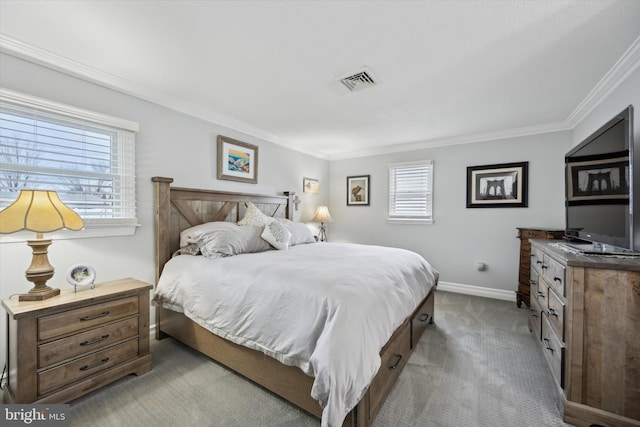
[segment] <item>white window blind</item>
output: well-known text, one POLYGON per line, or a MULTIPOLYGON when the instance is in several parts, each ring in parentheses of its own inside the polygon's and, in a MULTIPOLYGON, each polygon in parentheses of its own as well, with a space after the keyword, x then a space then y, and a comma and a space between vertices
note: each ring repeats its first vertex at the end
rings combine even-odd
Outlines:
POLYGON ((0 210, 15 200, 22 189, 44 189, 57 191, 62 201, 77 212, 83 219, 86 228, 101 227, 136 227, 135 138, 138 124, 2 89, 0 93, 0 210))
POLYGON ((432 223, 433 219, 432 212, 433 180, 433 164, 430 160, 416 162, 389 164, 389 222, 409 222, 432 223))

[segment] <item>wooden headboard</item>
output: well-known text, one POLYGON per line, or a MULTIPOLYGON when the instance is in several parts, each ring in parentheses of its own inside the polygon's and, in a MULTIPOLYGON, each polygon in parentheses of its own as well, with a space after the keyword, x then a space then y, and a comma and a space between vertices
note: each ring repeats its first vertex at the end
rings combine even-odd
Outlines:
POLYGON ((200 224, 213 221, 222 221, 237 222, 243 217, 246 211, 246 203, 251 202, 267 215, 292 219, 294 192, 284 192, 284 196, 276 196, 218 191, 214 190, 172 187, 173 178, 163 177, 151 177, 154 184, 155 229, 156 278, 157 283, 165 263, 170 259, 172 253, 179 249, 180 232, 190 227, 200 224))

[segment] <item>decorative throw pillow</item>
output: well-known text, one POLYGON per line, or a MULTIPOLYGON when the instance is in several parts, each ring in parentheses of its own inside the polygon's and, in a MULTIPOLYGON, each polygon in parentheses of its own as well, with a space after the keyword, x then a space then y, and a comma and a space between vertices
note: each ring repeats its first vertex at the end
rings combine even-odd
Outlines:
POLYGON ((239 222, 238 220, 238 225, 244 226, 249 225, 263 227, 273 219, 266 215, 259 210, 253 203, 249 202, 247 205, 247 209, 245 214, 243 218, 239 222))
POLYGON ((261 235, 262 238, 269 243, 274 247, 279 250, 284 250, 288 249, 291 234, 283 224, 273 219, 266 224, 263 231, 261 235))

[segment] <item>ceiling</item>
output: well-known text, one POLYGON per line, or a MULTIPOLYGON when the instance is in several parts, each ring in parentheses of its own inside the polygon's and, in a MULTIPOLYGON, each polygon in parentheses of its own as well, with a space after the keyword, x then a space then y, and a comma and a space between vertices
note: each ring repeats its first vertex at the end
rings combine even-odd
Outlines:
POLYGON ((333 159, 568 129, 598 101, 597 90, 616 85, 616 79, 640 63, 640 0, 389 1, 177 1, 126 1, 0 0, 0 50, 80 77, 259 138, 323 158, 333 159), (366 68, 378 84, 352 93, 338 80, 366 68))

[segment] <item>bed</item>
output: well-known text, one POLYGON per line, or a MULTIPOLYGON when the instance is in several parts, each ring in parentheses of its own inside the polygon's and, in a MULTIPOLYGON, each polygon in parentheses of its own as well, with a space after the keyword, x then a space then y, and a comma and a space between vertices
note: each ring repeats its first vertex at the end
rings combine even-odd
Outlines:
MULTIPOLYGON (((393 248, 357 247, 364 259, 380 259, 375 264, 392 263, 393 257, 419 257, 420 273, 382 271, 379 275, 390 276, 387 282, 395 282, 399 273, 408 286, 386 296, 385 307, 363 304, 359 295, 357 304, 350 303, 349 309, 332 308, 333 294, 323 295, 325 287, 317 276, 322 276, 321 259, 334 263, 339 259, 354 260, 341 254, 354 253, 354 246, 345 244, 309 243, 290 247, 287 251, 272 250, 211 260, 200 256, 171 256, 184 245, 184 232, 214 222, 236 224, 254 207, 278 223, 286 224, 293 215, 293 192, 288 192, 281 196, 260 195, 174 187, 172 178, 154 177, 156 248, 156 333, 158 339, 169 336, 199 351, 322 420, 324 426, 370 426, 426 327, 433 322, 434 298, 438 275, 418 254, 393 248), (275 276, 285 268, 305 274, 300 280, 289 271, 281 281, 321 308, 316 315, 297 318, 295 324, 309 336, 307 340, 283 338, 287 345, 278 342, 271 332, 278 328, 271 327, 269 331, 255 332, 252 325, 262 321, 253 314, 246 316, 248 324, 233 322, 232 331, 224 327, 226 319, 219 317, 212 320, 194 311, 206 294, 218 292, 196 276, 186 276, 181 272, 208 272, 208 277, 222 277, 243 270, 242 265, 255 265, 261 273, 239 279, 233 274, 235 282, 247 287, 233 287, 236 294, 229 297, 234 303, 248 306, 257 288, 278 290, 275 276), (349 319, 349 328, 356 328, 359 321, 356 315, 360 306, 374 310, 376 315, 362 320, 366 333, 349 335, 345 332, 324 333, 328 329, 339 331, 337 326, 349 319), (178 297, 163 296, 169 283, 173 286, 178 282, 189 284, 190 292, 178 297), (370 359, 357 360, 359 349, 367 346, 381 350, 370 359), (363 373, 343 380, 342 370, 351 372, 354 364, 361 364, 363 373), (341 317, 326 313, 348 313, 341 317), (324 339, 331 345, 319 345, 324 339), (294 286, 299 280, 305 287, 294 286), (345 350, 329 352, 327 348, 345 350)), ((351 282, 370 283, 376 291, 379 281, 362 273, 332 291, 351 296, 351 282)), ((295 303, 278 307, 275 321, 282 321, 283 316, 293 316, 295 303)), ((211 311, 225 315, 226 310, 216 308, 211 311)), ((337 268, 326 269, 344 277, 337 268)))

